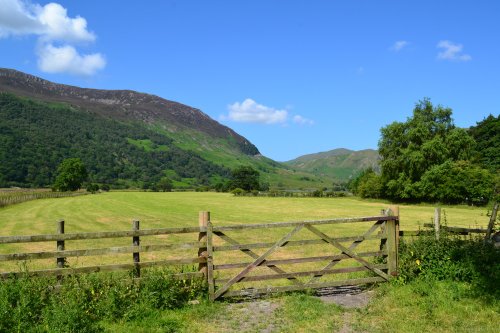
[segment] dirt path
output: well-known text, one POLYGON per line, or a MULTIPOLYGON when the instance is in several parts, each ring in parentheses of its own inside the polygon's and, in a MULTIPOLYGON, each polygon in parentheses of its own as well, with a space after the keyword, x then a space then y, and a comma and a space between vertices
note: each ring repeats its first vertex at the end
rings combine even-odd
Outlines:
MULTIPOLYGON (((229 303, 223 317, 217 319, 216 325, 219 327, 219 332, 245 332, 272 333, 287 332, 285 319, 280 314, 281 307, 283 306, 283 299, 277 298, 269 299, 249 299, 240 303, 229 303)), ((339 333, 359 333, 352 326, 353 310, 366 307, 373 296, 375 292, 368 290, 364 290, 358 287, 351 286, 347 287, 327 288, 317 290, 313 297, 317 297, 326 304, 330 304, 334 303, 345 310, 342 314, 337 313, 338 318, 336 322, 342 321, 340 328, 333 331, 339 333)))

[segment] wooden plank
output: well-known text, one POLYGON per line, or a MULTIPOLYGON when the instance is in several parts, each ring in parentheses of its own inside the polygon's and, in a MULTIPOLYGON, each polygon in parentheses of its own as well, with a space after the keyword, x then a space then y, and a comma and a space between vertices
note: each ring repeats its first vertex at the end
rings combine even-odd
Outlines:
POLYGON ((357 255, 357 254, 353 252, 336 241, 333 240, 328 236, 313 226, 311 225, 305 225, 306 228, 315 234, 323 239, 328 241, 330 244, 339 249, 344 253, 351 257, 351 258, 356 260, 377 274, 387 280, 391 279, 387 274, 376 268, 373 265, 357 255))
POLYGON ((402 237, 415 236, 428 235, 429 233, 428 231, 422 230, 413 230, 415 231, 409 230, 400 230, 399 232, 399 236, 402 237))
POLYGON ((149 229, 145 229, 137 231, 118 231, 98 232, 63 234, 65 235, 57 234, 27 235, 9 236, 0 236, 0 244, 17 243, 44 242, 50 241, 77 240, 99 239, 108 238, 115 238, 139 236, 150 236, 174 234, 193 233, 201 232, 199 227, 187 227, 185 228, 169 228, 149 229))
POLYGON ((223 231, 249 229, 259 229, 291 227, 301 225, 301 224, 308 225, 336 224, 349 223, 357 223, 362 222, 379 221, 394 220, 398 217, 392 216, 373 216, 369 217, 342 218, 333 219, 321 220, 312 220, 289 222, 276 222, 272 223, 252 224, 247 224, 227 226, 214 226, 214 231, 223 231))
MULTIPOLYGON (((216 232, 215 234, 222 239, 227 242, 233 245, 240 245, 237 241, 228 236, 222 232, 216 232)), ((242 248, 241 251, 256 260, 259 256, 258 254, 250 250, 251 249, 242 248)), ((282 274, 287 272, 274 265, 264 265, 266 266, 270 269, 279 274, 282 274)), ((291 280, 295 283, 299 283, 300 285, 300 282, 293 278, 288 278, 291 280)), ((270 246, 273 244, 271 242, 270 246)), ((252 263, 246 263, 248 264, 246 265, 250 264, 252 263)), ((247 265, 243 266, 244 267, 247 265)))
MULTIPOLYGON (((344 254, 339 254, 341 255, 327 256, 306 257, 302 258, 283 259, 273 260, 264 260, 259 266, 283 265, 296 264, 300 263, 313 262, 318 262, 330 260, 334 260, 349 259, 350 257, 344 254)), ((223 270, 228 269, 241 268, 245 267, 251 263, 249 262, 244 262, 242 263, 236 263, 226 264, 214 265, 214 270, 223 270)), ((386 253, 383 251, 376 251, 372 252, 357 253, 359 257, 372 257, 384 255, 386 253)))
MULTIPOLYGON (((132 270, 137 266, 131 262, 126 264, 121 264, 103 265, 69 268, 55 269, 37 270, 26 272, 4 272, 0 273, 0 277, 3 278, 17 277, 29 275, 30 276, 45 276, 68 275, 90 273, 120 271, 127 271, 132 270)), ((159 267, 164 266, 193 264, 201 262, 201 258, 189 258, 185 259, 180 259, 164 260, 145 262, 140 262, 138 265, 142 268, 159 267)), ((198 275, 198 271, 192 274, 198 275)))
MULTIPOLYGON (((475 228, 455 227, 451 226, 441 226, 441 229, 449 232, 456 233, 486 233, 488 229, 476 228, 475 228)), ((433 228, 433 224, 427 223, 423 226, 426 227, 433 228)))
POLYGON ((212 301, 214 300, 215 290, 214 272, 213 261, 213 227, 212 223, 208 220, 207 233, 207 276, 208 288, 209 300, 212 301))
MULTIPOLYGON (((199 223, 200 231, 198 235, 198 241, 205 244, 205 246, 207 242, 207 234, 206 230, 208 225, 208 221, 210 220, 210 212, 206 211, 200 211, 199 214, 199 223)), ((205 247, 203 248, 199 248, 198 252, 198 256, 201 257, 205 257, 205 259, 208 255, 206 246, 205 247)), ((198 269, 199 271, 204 273, 206 277, 207 275, 207 265, 204 263, 200 263, 198 269)))
MULTIPOLYGON (((370 270, 364 266, 358 266, 354 267, 350 267, 327 270, 301 271, 281 274, 265 275, 246 276, 237 282, 243 282, 260 281, 280 279, 286 279, 290 277, 295 277, 312 276, 320 274, 325 275, 347 273, 359 272, 366 271, 370 270)), ((375 265, 376 268, 381 269, 387 269, 387 265, 383 264, 375 265)), ((216 282, 221 283, 227 283, 230 279, 216 279, 216 282)))
POLYGON ((150 252, 171 249, 184 249, 203 248, 207 245, 197 242, 190 243, 162 244, 131 246, 115 247, 79 250, 51 251, 44 252, 26 253, 4 254, 0 255, 0 261, 22 260, 43 259, 62 257, 72 257, 91 256, 112 254, 142 252, 150 252))
POLYGON ((271 287, 255 289, 246 289, 234 291, 229 291, 224 294, 223 297, 244 296, 254 296, 278 292, 297 291, 299 290, 314 289, 332 287, 352 285, 368 284, 369 283, 383 282, 386 280, 381 277, 371 277, 369 278, 352 279, 337 281, 333 281, 321 283, 317 283, 309 284, 303 286, 299 286, 295 285, 289 286, 271 287))
POLYGON ((438 241, 439 240, 440 230, 441 210, 441 208, 440 207, 436 207, 435 209, 434 218, 434 227, 435 237, 438 241))
POLYGON ((396 225, 395 221, 387 221, 386 227, 387 239, 387 248, 388 256, 387 254, 388 270, 388 274, 392 276, 397 275, 397 255, 396 232, 396 225))
MULTIPOLYGON (((214 252, 223 251, 246 250, 260 248, 267 248, 275 244, 271 242, 265 242, 263 243, 255 243, 231 245, 214 246, 214 252)), ((333 238, 338 242, 361 242, 367 240, 377 240, 386 239, 385 235, 373 235, 368 237, 358 236, 345 237, 333 238)), ((324 244, 329 242, 321 239, 309 239, 307 240, 302 240, 290 241, 286 242, 283 246, 298 246, 320 244, 324 244)))
MULTIPOLYGON (((133 262, 134 264, 134 268, 133 273, 135 278, 141 277, 140 276, 140 264, 139 266, 140 260, 140 252, 133 252, 132 255, 133 262)), ((135 248, 140 246, 140 237, 138 236, 133 236, 132 239, 132 244, 135 248)), ((132 230, 134 231, 138 231, 139 229, 139 223, 141 223, 137 220, 132 221, 132 230)))
MULTIPOLYGON (((56 260, 56 265, 59 269, 64 267, 66 262, 66 258, 64 257, 57 257, 56 260)), ((64 220, 60 220, 57 224, 57 233, 60 234, 64 234, 64 224, 65 224, 64 220)), ((56 247, 57 251, 64 251, 65 249, 65 241, 57 241, 56 243, 56 247)))
POLYGON ((214 294, 214 299, 216 299, 226 292, 230 288, 232 284, 238 281, 254 268, 264 261, 266 257, 270 255, 283 245, 287 241, 294 235, 304 227, 304 223, 296 226, 293 230, 288 233, 263 254, 252 263, 246 267, 239 273, 231 279, 214 294))
POLYGON ((487 241, 491 239, 491 237, 496 220, 497 215, 499 207, 499 203, 495 201, 492 211, 486 232, 485 241, 487 241))
MULTIPOLYGON (((118 231, 96 232, 64 234, 65 235, 55 234, 27 235, 7 236, 0 236, 0 244, 40 242, 70 240, 84 240, 93 239, 114 238, 140 236, 149 236, 175 234, 206 232, 206 228, 194 227, 182 227, 178 228, 169 228, 145 229, 137 231, 118 231)), ((395 217, 379 216, 369 217, 351 218, 296 222, 283 222, 260 224, 249 224, 229 226, 214 226, 214 231, 222 231, 233 230, 281 227, 286 227, 295 226, 302 223, 317 224, 329 224, 346 223, 367 222, 371 221, 395 219, 395 217)))

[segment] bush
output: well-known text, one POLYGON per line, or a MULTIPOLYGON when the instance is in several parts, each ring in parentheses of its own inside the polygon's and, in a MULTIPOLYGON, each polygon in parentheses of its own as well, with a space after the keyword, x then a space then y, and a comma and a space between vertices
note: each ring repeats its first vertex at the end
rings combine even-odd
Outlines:
POLYGON ((94 183, 89 183, 86 188, 86 191, 91 193, 94 194, 99 191, 99 185, 94 183))
MULTIPOLYGON (((122 320, 137 320, 156 313, 161 310, 178 308, 186 305, 188 301, 205 296, 206 288, 204 279, 175 279, 170 274, 178 272, 167 269, 151 269, 143 272, 143 276, 139 283, 131 279, 124 279, 122 275, 113 275, 104 273, 63 278, 60 289, 55 291, 53 286, 58 282, 53 278, 15 278, 6 280, 0 283, 0 332, 40 332, 44 331, 53 332, 102 332, 100 321, 106 319, 111 321, 122 320)), ((169 328, 174 324, 168 323, 169 328)))
POLYGON ((489 290, 500 295, 498 288, 500 284, 500 266, 497 261, 500 256, 500 250, 489 243, 484 243, 483 239, 461 239, 457 236, 441 234, 440 240, 436 240, 433 234, 420 236, 412 241, 403 241, 400 246, 399 273, 398 280, 403 283, 409 282, 418 278, 457 281, 472 283, 480 289, 489 290))
POLYGON ((246 194, 246 191, 240 188, 236 188, 232 190, 231 193, 236 196, 242 196, 246 194))

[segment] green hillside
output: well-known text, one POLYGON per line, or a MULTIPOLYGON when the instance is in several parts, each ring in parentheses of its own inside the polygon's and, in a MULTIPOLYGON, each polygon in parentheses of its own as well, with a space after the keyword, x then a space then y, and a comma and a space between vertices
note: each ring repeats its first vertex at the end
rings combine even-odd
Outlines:
POLYGON ((122 123, 96 115, 82 112, 61 104, 51 104, 36 102, 5 93, 0 93, 0 187, 13 186, 34 186, 39 187, 51 185, 54 179, 54 173, 59 163, 64 159, 70 157, 82 158, 94 182, 115 184, 124 183, 139 184, 158 181, 168 170, 175 179, 194 179, 201 184, 209 184, 212 177, 226 177, 229 173, 228 169, 209 162, 192 152, 183 150, 174 145, 170 139, 146 128, 122 123))
POLYGON ((342 148, 303 156, 284 163, 298 170, 311 173, 319 177, 328 177, 340 182, 346 181, 357 174, 361 171, 370 167, 378 170, 378 151, 369 149, 358 151, 354 151, 342 148))

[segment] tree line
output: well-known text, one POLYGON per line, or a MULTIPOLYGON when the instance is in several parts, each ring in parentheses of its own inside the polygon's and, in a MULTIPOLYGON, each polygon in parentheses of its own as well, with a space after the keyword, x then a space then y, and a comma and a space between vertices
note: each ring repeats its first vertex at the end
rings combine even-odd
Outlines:
POLYGON ((416 104, 411 117, 405 122, 394 122, 382 128, 379 146, 381 173, 377 173, 371 169, 365 170, 349 183, 349 189, 361 197, 384 198, 397 201, 429 201, 453 204, 466 203, 473 205, 482 205, 487 203, 494 195, 498 195, 500 156, 500 116, 489 116, 469 129, 458 128, 453 122, 451 109, 440 105, 434 106, 429 99, 424 99, 416 104))

